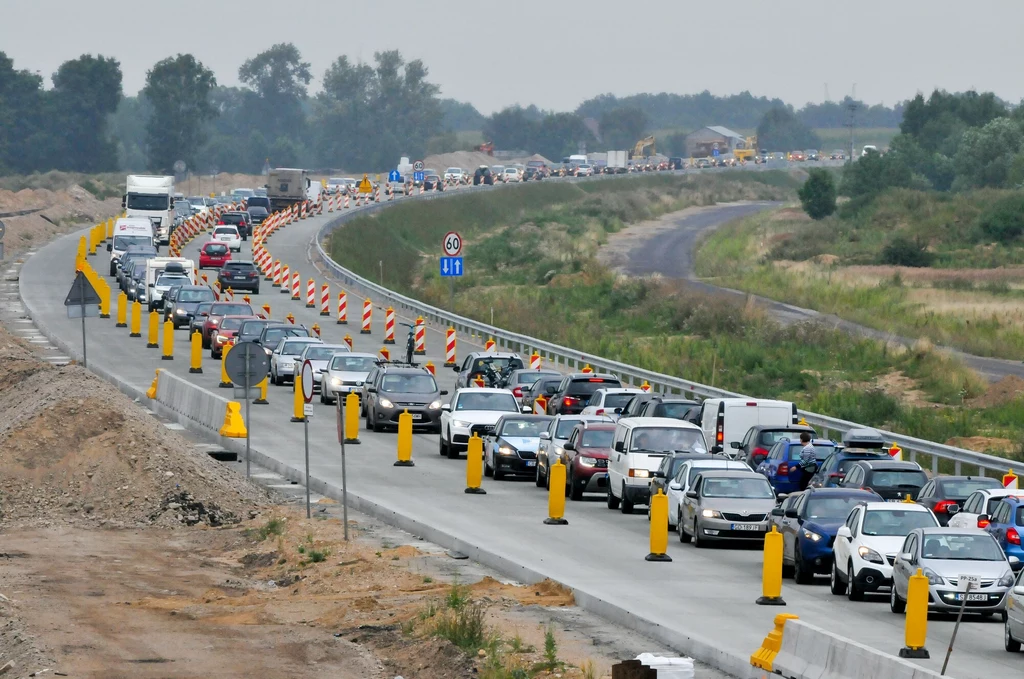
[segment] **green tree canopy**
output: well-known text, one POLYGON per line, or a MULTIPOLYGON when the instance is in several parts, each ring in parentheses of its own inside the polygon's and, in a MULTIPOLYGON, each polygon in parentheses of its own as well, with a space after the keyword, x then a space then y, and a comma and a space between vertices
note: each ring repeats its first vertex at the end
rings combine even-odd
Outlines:
POLYGON ((955 157, 955 164, 957 176, 952 188, 961 189, 1005 186, 1015 159, 1024 145, 1024 135, 1019 124, 1009 118, 994 118, 982 127, 971 127, 963 133, 955 157))
POLYGON ((300 51, 291 43, 279 43, 245 61, 239 69, 239 80, 258 96, 250 102, 250 124, 257 127, 269 138, 287 137, 294 138, 302 136, 306 120, 303 105, 307 97, 307 87, 312 79, 309 63, 302 61, 300 51))
POLYGON ((770 110, 763 116, 757 127, 758 146, 774 151, 780 150, 787 151, 821 147, 821 141, 813 131, 796 117, 790 108, 784 107, 778 107, 770 110))
POLYGON ((837 189, 832 172, 821 168, 811 168, 809 172, 808 179, 797 192, 804 210, 812 219, 820 220, 834 213, 836 208, 837 189))
POLYGON ((195 167, 197 155, 207 136, 205 125, 218 114, 210 100, 210 94, 216 83, 213 72, 206 68, 190 54, 179 55, 159 61, 148 73, 143 93, 153 106, 153 113, 147 125, 147 147, 150 169, 154 171, 170 172, 176 160, 182 160, 190 167, 195 167))
POLYGON ((643 137, 648 125, 648 119, 646 113, 638 107, 621 107, 604 112, 599 119, 599 127, 603 145, 607 148, 613 150, 631 149, 637 141, 643 137))
POLYGON ((58 168, 81 172, 113 171, 118 167, 117 145, 108 135, 108 119, 115 113, 122 98, 122 74, 118 60, 101 56, 84 55, 77 59, 64 62, 53 76, 53 95, 58 126, 66 146, 58 168))

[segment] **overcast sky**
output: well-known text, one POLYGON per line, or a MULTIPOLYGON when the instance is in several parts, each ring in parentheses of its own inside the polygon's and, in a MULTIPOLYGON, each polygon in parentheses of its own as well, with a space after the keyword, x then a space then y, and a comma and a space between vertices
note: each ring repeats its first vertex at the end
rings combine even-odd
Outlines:
POLYGON ((214 71, 220 84, 235 85, 240 64, 276 42, 294 42, 313 69, 315 92, 325 69, 341 54, 368 62, 377 50, 398 49, 407 59, 422 58, 444 96, 470 102, 486 114, 512 104, 536 104, 544 109, 569 110, 596 94, 654 92, 729 94, 747 90, 756 95, 777 96, 799 107, 809 101, 841 98, 856 84, 856 95, 867 102, 891 104, 932 88, 990 90, 1016 104, 1024 95, 1024 82, 1017 70, 1024 61, 1023 0, 699 0, 386 0, 382 2, 267 0, 0 0, 0 49, 14 59, 16 68, 36 71, 48 78, 62 62, 88 52, 117 57, 121 63, 127 95, 141 89, 147 71, 158 59, 189 52, 214 71))

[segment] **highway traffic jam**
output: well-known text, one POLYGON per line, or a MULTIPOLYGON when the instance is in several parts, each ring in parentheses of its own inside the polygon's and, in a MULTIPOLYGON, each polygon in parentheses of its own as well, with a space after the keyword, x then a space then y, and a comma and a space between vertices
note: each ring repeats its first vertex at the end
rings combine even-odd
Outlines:
MULTIPOLYGON (((652 494, 667 496, 669 530, 691 547, 760 545, 772 529, 783 534, 783 573, 802 586, 827 579, 832 594, 855 601, 886 596, 893 613, 904 613, 910 579, 919 569, 928 581, 929 610, 1001 617, 1004 650, 1018 653, 1024 640, 1024 492, 1016 489, 1016 479, 962 476, 931 475, 871 429, 852 429, 838 442, 823 437, 800 419, 794 403, 762 399, 690 399, 623 385, 616 376, 586 369, 568 374, 542 367, 539 358, 494 350, 475 351, 435 369, 417 361, 420 341, 412 324, 394 357, 353 349, 352 338, 329 340, 324 332, 289 319, 271 319, 269 303, 281 298, 274 276, 268 277, 253 247, 266 245, 260 230, 281 210, 299 209, 259 190, 238 189, 229 205, 201 198, 181 198, 154 213, 143 192, 168 189, 130 176, 125 217, 116 220, 109 244, 109 276, 122 294, 192 336, 197 333, 210 358, 218 361, 239 342, 256 342, 269 358, 269 383, 290 392, 304 363, 312 363, 316 398, 325 406, 356 393, 364 429, 378 433, 396 429, 401 415, 409 412, 416 430, 437 435, 437 452, 446 459, 464 459, 474 436, 481 439, 483 471, 489 485, 520 478, 549 491, 553 477, 571 501, 602 500, 609 510, 631 515, 644 507, 649 520, 652 494), (160 255, 161 244, 180 251, 174 232, 190 219, 205 219, 214 214, 216 220, 194 238, 195 258, 160 255), (452 371, 454 389, 440 388, 437 372, 452 371)), ((358 196, 359 186, 333 179, 324 195, 358 196)), ((449 168, 439 181, 478 183, 449 168)))

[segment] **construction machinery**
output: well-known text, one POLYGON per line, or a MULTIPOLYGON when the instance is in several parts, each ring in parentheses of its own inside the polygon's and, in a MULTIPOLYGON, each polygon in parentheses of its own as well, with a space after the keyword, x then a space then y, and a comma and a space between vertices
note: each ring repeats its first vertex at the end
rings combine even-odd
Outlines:
POLYGON ((648 136, 636 143, 630 155, 630 159, 637 158, 645 158, 644 151, 649 146, 651 150, 651 154, 656 154, 655 145, 655 136, 648 136))
POLYGON ((493 142, 485 142, 475 146, 473 151, 483 152, 490 156, 494 156, 494 146, 493 142))
POLYGON ((758 147, 756 136, 747 136, 744 142, 737 142, 736 146, 733 150, 733 155, 736 161, 745 161, 756 160, 758 147))

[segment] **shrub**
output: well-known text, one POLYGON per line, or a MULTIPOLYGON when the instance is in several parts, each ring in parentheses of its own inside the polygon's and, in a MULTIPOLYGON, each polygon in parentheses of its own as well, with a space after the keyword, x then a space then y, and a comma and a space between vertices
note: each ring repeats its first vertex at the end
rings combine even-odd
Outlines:
POLYGON ((902 236, 896 236, 883 247, 881 254, 881 263, 898 266, 919 267, 927 267, 932 263, 934 256, 927 251, 921 243, 902 236))
POLYGON ((1001 243, 1006 243, 1016 239, 1024 233, 1024 193, 1016 193, 991 203, 979 216, 977 224, 982 234, 1001 243))
POLYGON ((810 170, 808 179, 800 189, 798 193, 803 209, 812 219, 819 220, 831 215, 835 212, 837 192, 835 181, 831 172, 818 168, 810 170))

